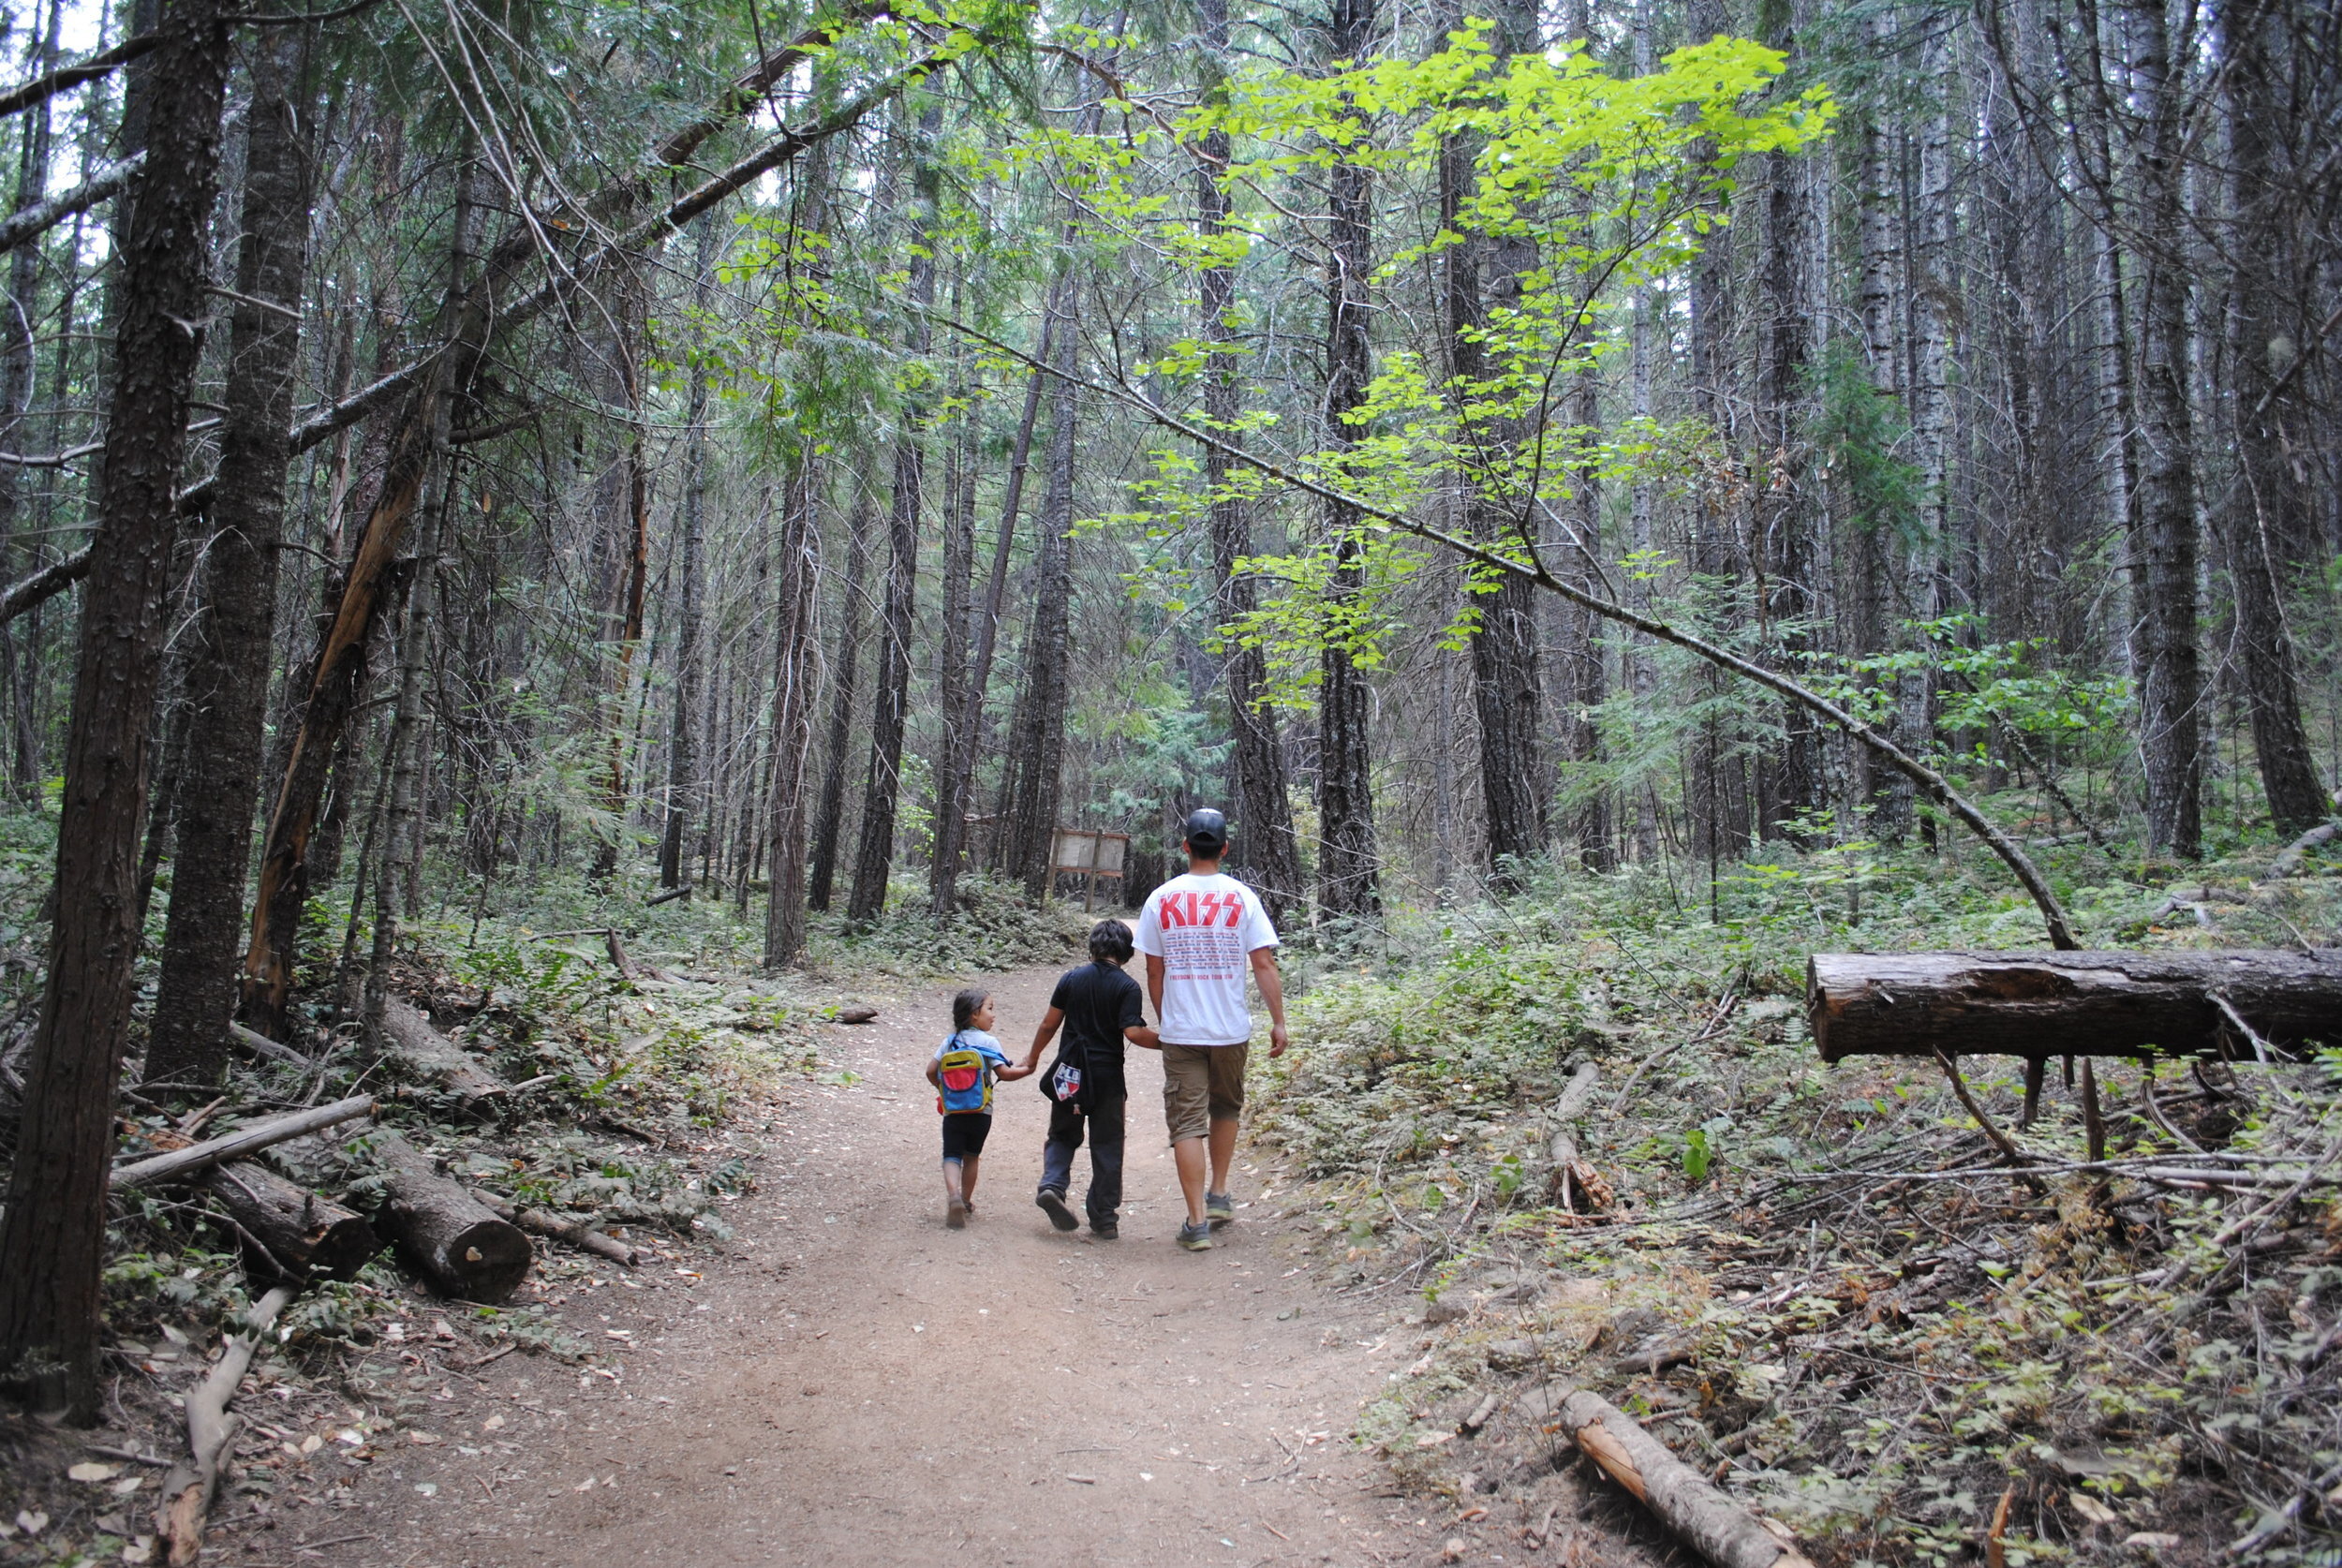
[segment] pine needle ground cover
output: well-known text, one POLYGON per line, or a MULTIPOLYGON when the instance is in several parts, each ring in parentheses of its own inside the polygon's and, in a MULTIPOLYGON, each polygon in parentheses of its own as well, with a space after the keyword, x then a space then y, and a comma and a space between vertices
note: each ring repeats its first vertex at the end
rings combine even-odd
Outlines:
MULTIPOLYGON (((1558 1383, 1594 1389, 1751 1505, 1790 1525, 1818 1563, 2335 1561, 2342 1541, 2342 1220, 2333 1201, 2342 1168, 2342 1061, 2157 1067, 2152 1108, 2142 1065, 2097 1062, 2111 1164, 2216 1167, 2216 1180, 2195 1185, 2083 1170, 2083 1109, 2053 1071, 2038 1119, 2015 1136, 2040 1174, 2015 1180, 1932 1061, 1816 1059, 1801 1005, 1806 952, 2038 946, 2028 913, 1946 862, 1860 851, 1727 870, 1700 909, 1651 875, 1549 880, 1509 902, 1408 917, 1375 953, 1326 953, 1303 963, 1293 1053, 1260 1127, 1285 1156, 1286 1207, 1318 1215, 1330 1260, 1354 1291, 1411 1303, 1423 1352, 1357 1428, 1420 1486, 1453 1493, 1460 1518, 1512 1508, 1534 1532, 1570 1446, 1548 1413, 1558 1383), (1561 1184, 1552 1142, 1572 1132, 1597 1191, 1561 1184), (1567 1129, 1549 1113, 1586 1063, 1596 1087, 1567 1129)), ((2179 885, 2072 858, 2060 886, 2093 946, 2332 944, 2342 890, 2334 875, 2268 880, 2265 857, 2212 866, 2179 885)), ((2022 1063, 1972 1057, 1964 1067, 1986 1114, 2008 1130, 2019 1122, 2022 1063)))

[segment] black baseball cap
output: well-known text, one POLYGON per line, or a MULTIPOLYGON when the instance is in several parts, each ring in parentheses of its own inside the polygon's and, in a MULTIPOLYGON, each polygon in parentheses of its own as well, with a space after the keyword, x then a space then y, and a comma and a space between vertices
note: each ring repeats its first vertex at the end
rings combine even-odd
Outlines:
POLYGON ((1224 849, 1228 842, 1228 832, 1224 814, 1214 808, 1199 808, 1190 813, 1186 820, 1183 839, 1193 853, 1208 856, 1224 849))

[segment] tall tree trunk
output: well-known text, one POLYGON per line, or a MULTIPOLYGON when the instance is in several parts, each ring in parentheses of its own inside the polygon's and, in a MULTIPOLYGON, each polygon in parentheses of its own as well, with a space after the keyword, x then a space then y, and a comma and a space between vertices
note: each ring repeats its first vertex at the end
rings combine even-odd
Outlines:
POLYGON ((1037 901, 1049 895, 1062 776, 1063 733, 1069 689, 1072 526, 1075 513, 1076 408, 1074 385, 1080 306, 1079 287, 1069 280, 1063 291, 1063 313, 1055 329, 1057 366, 1061 374, 1051 385, 1051 436, 1045 464, 1044 501, 1037 520, 1038 546, 1033 573, 1032 610, 1027 625, 1022 689, 1009 748, 1014 789, 1001 828, 1006 845, 1001 866, 1037 901))
POLYGON ((864 635, 862 617, 872 518, 865 487, 856 482, 850 516, 848 547, 836 656, 832 658, 832 695, 823 783, 813 821, 808 899, 810 910, 826 912, 831 905, 848 770, 860 649, 864 635))
MULTIPOLYGON (((912 639, 923 503, 925 453, 918 416, 907 406, 896 441, 889 522, 889 555, 881 633, 879 678, 848 918, 858 924, 873 919, 883 910, 894 856, 902 753, 909 715, 912 639)), ((915 308, 906 348, 914 359, 927 354, 931 334, 926 315, 935 299, 936 265, 928 242, 937 220, 941 179, 931 142, 941 126, 941 107, 927 108, 918 121, 914 190, 919 211, 911 240, 910 298, 915 308)))
MULTIPOLYGON (((671 890, 682 885, 688 873, 687 842, 691 824, 703 809, 700 762, 694 744, 701 715, 704 676, 702 650, 704 582, 705 425, 708 398, 707 375, 701 358, 693 356, 689 375, 685 487, 682 499, 683 554, 674 705, 671 729, 666 818, 661 839, 660 885, 671 890)), ((695 309, 704 318, 710 304, 716 251, 715 220, 704 215, 696 222, 693 288, 695 309)))
POLYGON ((787 967, 802 954, 807 932, 806 765, 809 751, 818 627, 815 561, 822 460, 808 443, 791 476, 778 552, 775 627, 776 681, 771 714, 772 767, 769 792, 769 874, 763 960, 768 970, 787 967))
MULTIPOLYGON (((1337 638, 1329 640, 1320 659, 1318 800, 1322 837, 1317 895, 1322 912, 1335 918, 1379 920, 1381 906, 1371 774, 1371 692, 1351 651, 1337 638)), ((1347 418, 1364 404, 1371 377, 1371 172, 1336 149, 1328 175, 1330 185, 1325 439, 1337 455, 1357 443, 1359 433, 1347 418)), ((1346 502, 1327 506, 1326 524, 1336 555, 1329 596, 1338 605, 1355 596, 1363 584, 1359 514, 1346 502)), ((1331 61, 1363 62, 1373 43, 1374 0, 1333 0, 1327 45, 1331 61)))
MULTIPOLYGON (((41 247, 37 241, 18 246, 10 253, 5 321, 0 321, 0 447, 21 451, 24 421, 32 400, 36 371, 35 320, 38 318, 41 247)), ((37 801, 41 781, 30 711, 31 672, 22 671, 15 627, 0 628, 0 673, 7 675, 14 721, 10 726, 9 789, 20 805, 37 801)), ((50 106, 45 100, 24 113, 14 212, 21 213, 39 203, 47 194, 52 131, 50 106)), ((0 469, 0 571, 14 577, 20 470, 13 464, 0 469)), ((63 0, 49 0, 45 25, 37 11, 27 63, 29 76, 54 70, 59 52, 63 0)))
MULTIPOLYGON (((1239 643, 1225 649, 1223 682, 1231 726, 1233 805, 1230 870, 1257 890, 1272 920, 1282 925, 1306 899, 1278 715, 1262 702, 1268 676, 1264 650, 1239 643)), ((1229 459, 1217 446, 1204 451, 1206 481, 1213 496, 1209 523, 1218 618, 1223 626, 1243 620, 1257 609, 1256 583, 1238 564, 1253 552, 1250 508, 1242 499, 1224 494, 1229 479, 1229 459)), ((1232 200, 1221 183, 1232 159, 1231 139, 1224 126, 1214 125, 1197 145, 1198 238, 1208 246, 1227 233, 1232 200)), ((1208 361, 1202 391, 1207 426, 1221 433, 1235 429, 1243 410, 1240 361, 1233 352, 1214 352, 1208 361)), ((1199 336, 1218 344, 1235 328, 1236 264, 1208 266, 1202 274, 1199 336)), ((1225 99, 1224 67, 1230 45, 1227 0, 1199 0, 1207 100, 1225 99)))
MULTIPOLYGON (((962 798, 972 806, 975 797, 975 764, 985 732, 986 706, 1004 607, 1014 539, 1045 382, 1051 378, 1038 367, 1028 378, 1026 400, 1014 442, 984 603, 974 621, 974 647, 966 692, 964 713, 956 736, 961 747, 954 768, 962 798)), ((1060 272, 1045 303, 1036 357, 1044 364, 1053 364, 1059 318, 1071 274, 1060 272)), ((997 869, 1001 864, 1007 800, 1014 790, 1014 756, 1004 760, 1001 802, 985 850, 986 865, 997 869)))
MULTIPOLYGON (((1762 311, 1756 410, 1761 475, 1755 522, 1769 636, 1783 661, 1794 668, 1812 648, 1814 542, 1811 506, 1805 493, 1805 414, 1811 334, 1809 268, 1818 264, 1812 253, 1816 238, 1807 158, 1772 153, 1764 158, 1761 195, 1765 218, 1758 286, 1762 311)), ((1792 834, 1802 816, 1826 805, 1819 731, 1811 717, 1792 706, 1783 716, 1785 737, 1763 780, 1759 830, 1772 837, 1792 834)), ((1794 52, 1798 43, 1791 0, 1767 0, 1764 32, 1767 44, 1794 52)))
POLYGON ((2180 140, 2186 134, 2185 87, 2174 72, 2165 13, 2159 0, 2134 0, 2127 11, 2133 71, 2143 111, 2138 158, 2137 223, 2151 242, 2142 258, 2139 391, 2142 458, 2135 557, 2144 563, 2142 618, 2145 651, 2142 749, 2149 849, 2192 861, 2201 854, 2201 701, 2197 599, 2198 550, 2186 274, 2180 249, 2187 226, 2180 140))
POLYGON ((2323 821, 2330 809, 2304 726, 2283 596, 2287 574, 2318 559, 2305 468, 2316 441, 2309 400, 2302 394, 2296 362, 2318 326, 2305 308, 2310 298, 2290 209, 2302 194, 2281 179, 2277 156, 2297 95, 2288 90, 2286 7, 2270 0, 2238 0, 2224 16, 2231 153, 2236 185, 2230 252, 2235 265, 2229 321, 2229 353, 2241 481, 2222 520, 2255 748, 2273 824, 2282 836, 2293 836, 2323 821))
MULTIPOLYGON (((1499 891, 1519 887, 1518 865, 1545 851, 1548 833, 1542 753, 1543 703, 1534 589, 1520 579, 1507 577, 1481 585, 1475 596, 1478 616, 1470 638, 1489 878, 1499 891)), ((1462 209, 1475 183, 1477 139, 1461 134, 1446 138, 1439 155, 1441 227, 1462 236, 1442 255, 1443 323, 1455 404, 1460 413, 1485 401, 1490 368, 1482 339, 1491 301, 1482 295, 1485 264, 1487 291, 1502 308, 1519 308, 1521 274, 1537 263, 1534 244, 1462 232, 1462 209)), ((1525 532, 1535 510, 1503 477, 1522 436, 1519 419, 1499 415, 1471 418, 1460 434, 1470 454, 1463 476, 1470 529, 1502 549, 1523 550, 1534 538, 1525 532)), ((1499 65, 1539 45, 1534 8, 1505 6, 1505 23, 1492 40, 1499 65)), ((1451 0, 1443 12, 1442 33, 1460 31, 1465 22, 1461 5, 1451 0)))
MULTIPOLYGON (((1881 400, 1899 401, 1905 392, 1901 374, 1905 262, 1902 214, 1904 136, 1890 121, 1884 90, 1863 122, 1860 223, 1860 304, 1869 384, 1881 400)), ((1884 652, 1893 643, 1890 627, 1890 579, 1897 539, 1889 519, 1874 515, 1859 521, 1853 541, 1850 628, 1853 649, 1861 654, 1884 652)), ((1913 794, 1908 781, 1864 751, 1856 762, 1864 782, 1860 794, 1872 806, 1872 830, 1883 842, 1901 842, 1913 821, 1913 794)), ((1874 52, 1880 60, 1892 61, 1896 17, 1881 8, 1871 22, 1874 52)), ((1894 732, 1906 746, 1910 740, 1903 726, 1890 718, 1894 732)))
POLYGON ((102 1264, 113 1106, 134 992, 136 869, 148 786, 148 735, 157 680, 186 416, 201 345, 192 324, 205 315, 205 241, 215 190, 229 44, 217 0, 174 0, 166 10, 146 106, 145 163, 134 184, 123 253, 115 366, 107 429, 106 481, 84 593, 54 886, 54 914, 39 1021, 26 1063, 19 1133, 0 1227, 0 1375, 27 1386, 37 1409, 63 1404, 77 1423, 96 1418, 102 1264))
MULTIPOLYGON (((420 855, 424 826, 422 784, 426 764, 425 686, 441 544, 455 489, 455 461, 446 443, 454 402, 441 399, 432 442, 436 451, 426 469, 425 494, 420 505, 422 523, 410 572, 407 574, 403 622, 398 638, 399 675, 392 725, 383 758, 387 790, 382 838, 375 866, 373 942, 363 992, 363 1023, 368 1042, 379 1048, 400 924, 396 895, 401 874, 410 855, 420 855)), ((444 298, 452 303, 461 299, 467 283, 478 205, 479 159, 468 155, 458 170, 444 298)), ((352 895, 353 902, 366 895, 363 883, 352 895)))
POLYGON ((236 994, 235 962, 261 777, 289 453, 289 430, 301 333, 298 314, 307 262, 314 153, 309 141, 308 32, 303 28, 278 34, 254 52, 236 304, 232 313, 226 424, 185 686, 192 729, 178 795, 177 847, 145 1075, 154 1080, 210 1083, 223 1073, 236 994))
MULTIPOLYGON (((956 887, 964 853, 971 783, 961 759, 972 761, 974 750, 962 728, 971 723, 970 641, 977 474, 977 421, 973 412, 962 412, 947 454, 942 512, 943 533, 941 643, 938 655, 938 704, 941 720, 940 742, 934 764, 936 808, 930 882, 931 910, 940 919, 957 909, 956 887)), ((966 408, 970 390, 963 362, 955 373, 954 405, 966 408)), ((959 314, 958 288, 955 286, 954 315, 959 314)))
POLYGON ((613 685, 602 805, 609 818, 597 850, 592 874, 598 881, 616 874, 622 846, 631 838, 626 712, 645 623, 649 550, 649 475, 645 448, 645 414, 643 382, 647 326, 646 280, 632 262, 622 262, 617 351, 628 433, 620 469, 623 550, 617 667, 613 685))

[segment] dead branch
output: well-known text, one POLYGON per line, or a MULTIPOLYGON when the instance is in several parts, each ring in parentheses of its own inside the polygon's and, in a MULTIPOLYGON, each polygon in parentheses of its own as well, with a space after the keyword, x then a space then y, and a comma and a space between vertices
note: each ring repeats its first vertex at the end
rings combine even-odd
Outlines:
POLYGON ((1719 1568, 1811 1568, 1810 1561, 1795 1546, 1785 1542, 1764 1522, 1674 1457, 1668 1448, 1611 1404, 1585 1389, 1561 1389, 1558 1409, 1562 1427, 1580 1451, 1639 1501, 1677 1537, 1719 1568))
POLYGON ((201 1547, 207 1513, 218 1482, 221 1461, 238 1427, 227 1413, 262 1337, 296 1294, 292 1286, 278 1286, 269 1291, 246 1315, 245 1331, 228 1338, 219 1361, 185 1402, 188 1457, 171 1469, 164 1482, 156 1517, 156 1532, 168 1546, 167 1561, 174 1568, 185 1568, 196 1562, 201 1547))
POLYGON ((372 1115, 375 1103, 373 1097, 361 1095, 315 1108, 295 1112, 246 1125, 238 1132, 116 1167, 110 1183, 118 1191, 185 1178, 210 1167, 310 1133, 372 1115))

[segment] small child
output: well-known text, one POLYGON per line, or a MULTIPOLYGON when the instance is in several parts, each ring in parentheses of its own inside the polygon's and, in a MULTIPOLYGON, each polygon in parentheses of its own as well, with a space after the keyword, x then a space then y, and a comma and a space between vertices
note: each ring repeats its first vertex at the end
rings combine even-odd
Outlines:
POLYGON ((991 1127, 991 1092, 994 1082, 1019 1079, 1036 1072, 1035 1061, 1014 1064, 989 1031, 996 1018, 989 994, 979 987, 960 990, 953 999, 953 1034, 936 1049, 925 1075, 938 1090, 942 1124, 942 1175, 946 1196, 946 1223, 952 1229, 961 1229, 974 1213, 972 1200, 978 1178, 980 1157, 991 1127))
POLYGON ((1158 1033, 1145 1025, 1140 987, 1122 969, 1134 953, 1131 928, 1118 919, 1097 922, 1088 937, 1091 963, 1066 972, 1058 983, 1027 1059, 1033 1062, 1062 1027, 1065 1043, 1044 1088, 1052 1105, 1037 1203, 1060 1232, 1072 1232, 1079 1223, 1067 1201, 1074 1160, 1088 1134, 1091 1169, 1085 1206, 1094 1236, 1104 1241, 1119 1236, 1118 1209, 1121 1200, 1127 1089, 1124 1071, 1125 1043, 1149 1049, 1159 1048, 1158 1033))

